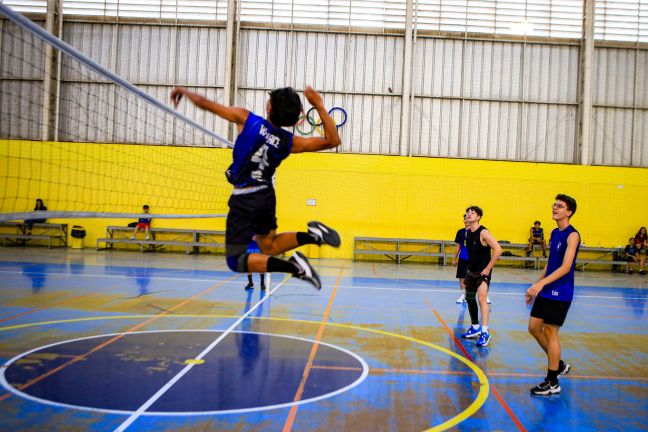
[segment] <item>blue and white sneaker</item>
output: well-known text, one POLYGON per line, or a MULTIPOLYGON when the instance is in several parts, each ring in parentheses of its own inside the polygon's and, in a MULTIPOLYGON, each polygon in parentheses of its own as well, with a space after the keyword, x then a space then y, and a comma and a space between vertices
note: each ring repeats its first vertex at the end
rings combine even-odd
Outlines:
POLYGON ((491 340, 491 336, 489 332, 485 331, 486 332, 481 332, 480 336, 476 345, 479 347, 487 346, 488 344, 491 340))
POLYGON ((482 328, 481 326, 476 329, 471 326, 466 332, 462 334, 462 338, 473 338, 479 336, 482 332, 482 328))
POLYGON ((341 239, 337 231, 320 222, 314 221, 308 222, 308 232, 312 235, 317 239, 319 245, 326 244, 335 247, 339 247, 341 243, 341 239))

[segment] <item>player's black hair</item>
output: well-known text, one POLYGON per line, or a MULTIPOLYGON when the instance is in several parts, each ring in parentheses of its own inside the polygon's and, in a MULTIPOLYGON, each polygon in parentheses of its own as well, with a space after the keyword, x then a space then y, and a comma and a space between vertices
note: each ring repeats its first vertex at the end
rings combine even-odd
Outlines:
POLYGON ((302 111, 302 104, 299 96, 294 89, 289 87, 272 90, 269 94, 270 96, 270 103, 271 107, 269 115, 269 119, 272 124, 277 127, 294 126, 297 122, 302 111))
POLYGON ((567 195, 563 194, 559 194, 554 198, 557 200, 565 202, 567 206, 567 209, 571 211, 572 213, 570 217, 574 215, 576 211, 577 207, 577 204, 575 199, 567 195))
POLYGON ((143 205, 143 209, 149 209, 149 206, 147 205, 143 205))
POLYGON ((466 213, 472 210, 473 211, 476 213, 481 217, 483 216, 483 210, 479 207, 475 205, 471 206, 466 209, 466 213))

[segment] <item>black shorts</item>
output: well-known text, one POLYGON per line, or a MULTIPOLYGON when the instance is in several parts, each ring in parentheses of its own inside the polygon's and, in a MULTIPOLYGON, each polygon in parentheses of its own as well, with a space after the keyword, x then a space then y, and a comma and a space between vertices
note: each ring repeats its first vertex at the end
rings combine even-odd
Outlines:
POLYGON ((542 297, 538 295, 535 300, 530 315, 532 317, 542 319, 544 323, 558 326, 562 326, 566 318, 571 302, 559 301, 542 297))
POLYGON ((456 273, 456 278, 460 279, 464 279, 466 275, 467 271, 468 264, 468 260, 463 259, 459 259, 458 261, 456 273))
POLYGON ((491 280, 492 272, 489 275, 485 276, 480 273, 472 272, 469 270, 467 270, 464 280, 464 284, 467 291, 472 291, 476 292, 482 283, 482 282, 486 282, 487 286, 487 290, 489 289, 491 280))
POLYGON ((270 187, 249 194, 237 195, 232 195, 229 200, 228 204, 230 209, 227 217, 226 230, 226 256, 235 256, 243 254, 247 251, 249 244, 255 234, 264 235, 277 228, 276 211, 276 198, 274 189, 270 187))

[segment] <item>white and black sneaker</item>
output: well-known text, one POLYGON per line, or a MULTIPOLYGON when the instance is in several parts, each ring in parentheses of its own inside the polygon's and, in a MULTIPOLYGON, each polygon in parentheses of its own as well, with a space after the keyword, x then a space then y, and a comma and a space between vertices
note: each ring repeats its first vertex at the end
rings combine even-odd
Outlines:
POLYGON ((316 289, 321 290, 321 285, 320 278, 315 270, 310 264, 305 256, 301 252, 296 251, 292 257, 288 260, 291 262, 299 269, 298 273, 294 275, 297 278, 308 282, 312 284, 316 289))
POLYGON ((341 243, 340 237, 336 230, 333 229, 320 222, 314 221, 308 222, 308 232, 315 237, 318 241, 318 245, 327 244, 334 247, 339 247, 341 243))
POLYGON ((570 372, 571 368, 571 365, 567 363, 560 359, 558 375, 566 375, 570 372))
POLYGON ((530 389, 530 392, 535 395, 547 395, 560 393, 561 389, 558 382, 552 384, 551 382, 545 379, 543 382, 534 387, 530 389))

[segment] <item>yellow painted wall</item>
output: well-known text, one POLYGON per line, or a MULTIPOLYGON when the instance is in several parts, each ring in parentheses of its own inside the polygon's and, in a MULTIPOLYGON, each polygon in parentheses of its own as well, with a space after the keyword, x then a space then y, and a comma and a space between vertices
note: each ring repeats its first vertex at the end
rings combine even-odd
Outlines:
MULTIPOLYGON (((588 246, 620 246, 643 225, 648 225, 648 169, 603 167, 451 159, 318 153, 293 155, 278 169, 277 184, 279 230, 301 230, 309 220, 321 220, 340 230, 343 242, 341 249, 321 248, 320 257, 352 258, 353 236, 451 239, 462 224, 461 218, 467 205, 477 204, 484 209, 483 222, 498 239, 525 243, 531 223, 538 218, 547 231, 552 230, 551 205, 557 192, 574 196, 580 205, 572 221, 588 246), (307 206, 307 199, 316 199, 316 206, 307 206)), ((37 196, 44 199, 50 210, 87 210, 123 212, 138 212, 144 203, 150 204, 154 213, 220 213, 226 211, 226 201, 231 189, 224 179, 223 171, 231 159, 231 150, 134 145, 0 141, 0 171, 1 211, 30 211, 37 196)), ((86 246, 94 247, 96 238, 104 235, 106 225, 127 223, 133 219, 77 219, 62 222, 83 225, 88 231, 86 246)), ((208 229, 224 229, 224 220, 158 220, 153 222, 156 227, 194 227, 208 229)))
POLYGON ((280 227, 290 229, 302 226, 309 219, 320 219, 338 229, 342 233, 343 245, 340 251, 322 247, 321 257, 352 257, 353 236, 398 237, 436 239, 453 239, 456 232, 462 225, 462 216, 466 207, 475 203, 484 210, 483 224, 488 227, 498 240, 508 240, 514 243, 526 242, 532 222, 538 218, 548 232, 556 226, 551 218, 551 207, 556 193, 565 193, 577 199, 578 209, 571 222, 581 231, 583 241, 589 246, 617 246, 626 243, 629 236, 634 235, 640 226, 648 225, 648 168, 589 167, 568 165, 387 156, 323 154, 300 154, 291 156, 280 169, 277 184, 280 227), (310 198, 318 199, 316 207, 308 207, 305 202, 310 198))

